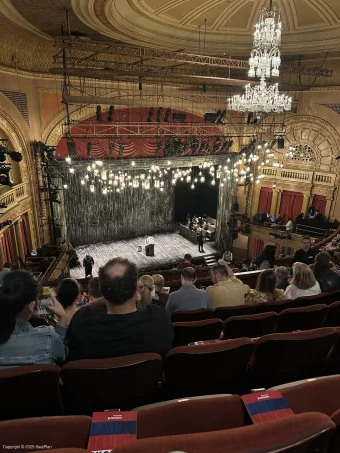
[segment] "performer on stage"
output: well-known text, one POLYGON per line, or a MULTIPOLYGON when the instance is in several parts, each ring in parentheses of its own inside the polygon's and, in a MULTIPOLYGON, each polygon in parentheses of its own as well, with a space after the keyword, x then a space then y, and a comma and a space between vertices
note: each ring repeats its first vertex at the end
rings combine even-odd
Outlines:
POLYGON ((198 249, 199 252, 203 252, 204 254, 203 243, 204 245, 204 240, 202 228, 198 227, 197 229, 197 233, 198 249))
POLYGON ((88 255, 86 255, 83 261, 83 265, 85 269, 85 278, 90 277, 92 277, 92 268, 94 264, 94 260, 92 256, 88 255))

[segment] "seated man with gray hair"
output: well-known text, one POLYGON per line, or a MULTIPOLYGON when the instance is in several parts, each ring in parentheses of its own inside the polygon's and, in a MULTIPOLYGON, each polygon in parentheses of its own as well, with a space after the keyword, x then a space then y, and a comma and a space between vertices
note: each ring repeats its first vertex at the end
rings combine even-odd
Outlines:
POLYGON ((277 281, 275 288, 278 289, 282 289, 284 292, 289 285, 290 285, 289 280, 290 274, 288 268, 284 267, 285 266, 280 266, 275 269, 275 270, 277 281))
POLYGON ((152 277, 154 281, 155 289, 155 293, 158 297, 158 300, 164 304, 164 307, 168 301, 169 295, 163 292, 164 284, 164 277, 160 274, 153 274, 152 277))

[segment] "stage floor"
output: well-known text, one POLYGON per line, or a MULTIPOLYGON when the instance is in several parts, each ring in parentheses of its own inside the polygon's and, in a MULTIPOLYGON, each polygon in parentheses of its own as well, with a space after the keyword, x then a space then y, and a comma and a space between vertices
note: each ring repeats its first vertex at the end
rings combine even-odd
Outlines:
MULTIPOLYGON (((137 264, 137 268, 143 268, 166 264, 172 261, 178 261, 183 259, 185 253, 190 253, 193 257, 204 256, 213 253, 217 251, 213 242, 208 242, 204 244, 205 253, 198 253, 198 246, 182 236, 178 233, 154 234, 155 248, 155 256, 151 257, 146 256, 144 251, 145 237, 135 238, 106 243, 100 243, 78 247, 75 249, 79 257, 81 264, 86 254, 91 255, 94 259, 95 263, 93 267, 93 276, 97 276, 99 267, 103 266, 106 262, 115 257, 121 256, 137 264), (138 246, 143 246, 143 252, 138 252, 138 246)), ((70 274, 72 278, 84 278, 84 267, 78 267, 70 270, 70 274)))

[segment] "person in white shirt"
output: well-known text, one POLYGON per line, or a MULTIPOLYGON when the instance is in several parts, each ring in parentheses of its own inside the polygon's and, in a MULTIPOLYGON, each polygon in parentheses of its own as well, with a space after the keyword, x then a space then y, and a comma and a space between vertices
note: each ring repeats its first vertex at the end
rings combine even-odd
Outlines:
POLYGON ((321 290, 319 284, 316 280, 312 270, 309 266, 305 264, 300 262, 296 262, 293 266, 293 276, 290 285, 286 289, 284 294, 286 299, 295 299, 299 297, 310 296, 316 295, 321 293, 321 290))
POLYGON ((293 228, 293 223, 290 217, 288 220, 288 221, 285 226, 286 227, 286 231, 287 231, 291 232, 293 228))

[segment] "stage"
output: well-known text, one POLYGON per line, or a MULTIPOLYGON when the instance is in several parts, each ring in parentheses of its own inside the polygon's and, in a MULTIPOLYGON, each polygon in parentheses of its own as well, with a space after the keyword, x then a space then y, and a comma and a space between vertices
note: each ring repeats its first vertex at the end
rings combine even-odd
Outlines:
MULTIPOLYGON (((205 253, 198 253, 198 245, 181 236, 179 233, 167 233, 161 234, 153 235, 155 246, 155 256, 151 257, 146 256, 144 250, 145 240, 145 236, 141 237, 105 243, 100 243, 76 247, 75 249, 82 264, 84 258, 87 254, 93 256, 95 263, 93 269, 93 276, 97 276, 99 267, 103 266, 106 262, 115 257, 119 256, 127 258, 137 264, 138 269, 154 266, 163 265, 173 261, 179 261, 183 258, 185 253, 189 253, 194 257, 209 255, 217 251, 213 242, 208 242, 204 244, 205 253), (143 252, 138 252, 138 246, 143 246, 143 252)), ((72 278, 84 278, 84 268, 81 266, 70 270, 70 274, 72 278)))

